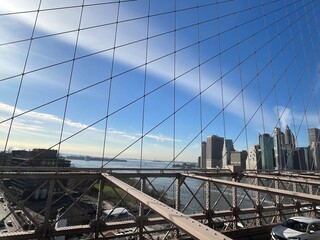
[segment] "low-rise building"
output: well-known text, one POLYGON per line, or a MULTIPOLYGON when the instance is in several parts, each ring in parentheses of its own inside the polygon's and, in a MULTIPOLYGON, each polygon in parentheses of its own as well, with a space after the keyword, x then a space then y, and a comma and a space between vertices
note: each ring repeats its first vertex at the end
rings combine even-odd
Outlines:
MULTIPOLYGON (((57 150, 37 149, 33 149, 32 151, 20 150, 13 150, 9 155, 8 153, 5 166, 11 166, 34 167, 43 167, 47 168, 60 167, 70 167, 71 164, 69 160, 59 157, 57 150)), ((48 191, 48 184, 44 184, 45 180, 41 179, 6 179, 5 184, 12 192, 15 196, 21 199, 24 199, 29 196, 32 195, 31 199, 46 199, 48 191)), ((61 187, 57 185, 54 190, 57 192, 61 190, 61 187)), ((68 182, 61 180, 62 184, 66 185, 68 182)))

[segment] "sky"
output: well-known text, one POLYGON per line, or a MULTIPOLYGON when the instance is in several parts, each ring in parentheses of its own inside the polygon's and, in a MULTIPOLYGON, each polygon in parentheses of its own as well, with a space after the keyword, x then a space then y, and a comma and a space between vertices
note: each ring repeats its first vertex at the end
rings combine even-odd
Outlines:
POLYGON ((315 1, 242 1, 182 0, 172 1, 142 0, 132 1, 72 0, 68 1, 30 0, 0 0, 0 151, 11 149, 51 148, 59 149, 60 153, 126 158, 189 161, 196 161, 201 152, 201 142, 211 135, 216 135, 233 140, 236 150, 245 150, 257 143, 259 132, 272 134, 275 127, 279 127, 284 131, 286 124, 290 127, 297 139, 298 146, 308 146, 307 128, 319 127, 319 63, 320 51, 317 47, 320 40, 319 23, 319 4, 315 1))

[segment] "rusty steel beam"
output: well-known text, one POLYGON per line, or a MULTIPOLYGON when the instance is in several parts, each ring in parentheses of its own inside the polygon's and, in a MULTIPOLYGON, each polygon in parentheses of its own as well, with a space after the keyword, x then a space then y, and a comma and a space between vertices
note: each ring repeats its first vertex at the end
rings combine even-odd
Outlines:
POLYGON ((320 204, 320 197, 317 195, 308 194, 299 192, 294 192, 286 190, 271 188, 270 187, 258 186, 253 185, 244 183, 236 182, 209 177, 198 176, 194 174, 181 174, 184 175, 184 176, 200 180, 212 182, 230 186, 238 187, 255 191, 260 192, 271 193, 277 195, 293 198, 302 199, 308 201, 314 202, 318 204, 320 204))
POLYGON ((163 217, 196 239, 216 239, 214 240, 222 239, 224 240, 231 239, 226 236, 218 232, 180 212, 170 207, 155 199, 133 187, 127 184, 113 176, 106 174, 102 174, 105 178, 122 189, 141 202, 155 211, 163 217))

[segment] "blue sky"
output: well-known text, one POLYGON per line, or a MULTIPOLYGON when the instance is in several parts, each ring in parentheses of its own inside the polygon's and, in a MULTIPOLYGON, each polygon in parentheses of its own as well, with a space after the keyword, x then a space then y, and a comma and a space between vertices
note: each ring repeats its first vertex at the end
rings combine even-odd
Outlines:
POLYGON ((85 1, 79 28, 82 1, 41 1, 39 16, 36 20, 39 1, 0 1, 0 123, 0 146, 26 149, 39 147, 58 149, 65 107, 66 113, 62 137, 61 152, 101 156, 105 146, 105 155, 109 157, 127 157, 170 160, 195 161, 200 154, 201 141, 213 134, 235 140, 235 149, 243 150, 258 142, 258 133, 268 132, 272 134, 273 128, 279 125, 283 130, 287 123, 297 136, 299 146, 307 146, 307 127, 320 127, 318 111, 319 99, 319 49, 316 49, 319 42, 319 3, 310 1, 300 1, 294 4, 290 1, 223 1, 218 4, 214 1, 155 1, 140 0, 131 2, 121 2, 118 15, 118 1, 85 1), (8 130, 20 83, 22 87, 18 99, 15 115, 37 108, 14 119, 7 144, 8 130), (20 40, 30 39, 35 21, 33 42, 20 40), (106 143, 104 147, 105 129, 107 133, 106 143), (68 88, 71 95, 67 100, 68 88), (77 36, 77 28, 82 29, 77 36), (53 101, 43 107, 37 107, 53 101))

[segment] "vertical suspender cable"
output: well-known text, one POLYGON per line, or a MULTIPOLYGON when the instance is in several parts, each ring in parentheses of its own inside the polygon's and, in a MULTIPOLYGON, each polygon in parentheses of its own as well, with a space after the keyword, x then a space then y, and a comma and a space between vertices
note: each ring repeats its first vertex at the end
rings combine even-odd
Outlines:
POLYGON ((143 94, 143 100, 141 126, 141 136, 140 155, 140 168, 142 168, 143 154, 144 133, 145 115, 146 94, 147 78, 148 65, 147 64, 148 60, 149 40, 150 22, 150 14, 151 4, 150 0, 148 0, 148 16, 147 20, 146 39, 146 45, 145 62, 144 75, 143 94))
POLYGON ((175 162, 176 156, 176 76, 177 78, 176 73, 177 62, 176 64, 177 58, 177 52, 176 54, 177 46, 177 1, 175 0, 174 3, 174 43, 173 49, 174 53, 173 56, 174 60, 173 77, 173 142, 172 157, 172 161, 175 162))
MULTIPOLYGON (((255 64, 256 75, 256 79, 258 86, 259 100, 262 124, 263 128, 263 134, 266 133, 265 121, 264 116, 263 106, 262 97, 260 80, 259 71, 256 53, 256 34, 254 33, 252 37, 253 51, 253 57, 255 64)), ((264 150, 266 150, 268 145, 269 145, 269 141, 271 140, 270 138, 266 141, 268 142, 263 141, 264 147, 263 145, 263 150, 261 150, 261 157, 263 153, 264 155, 264 150)), ((249 13, 251 21, 251 24, 250 24, 252 32, 255 32, 252 20, 252 11, 250 8, 249 13)), ((269 168, 271 167, 269 163, 265 163, 268 167, 269 168)), ((271 160, 265 159, 265 161, 269 161, 271 160)), ((262 157, 260 159, 262 162, 262 157)), ((269 169, 265 169, 268 170, 270 170, 269 169)))
POLYGON ((24 63, 23 69, 20 80, 17 94, 15 100, 15 102, 12 114, 10 121, 9 129, 8 130, 4 148, 4 150, 2 151, 6 152, 8 145, 11 132, 13 123, 15 116, 17 108, 21 90, 22 90, 22 86, 23 84, 26 67, 28 62, 32 44, 35 31, 38 19, 40 8, 41 8, 42 0, 40 0, 39 3, 37 11, 35 20, 33 26, 31 36, 29 40, 29 43, 26 57, 24 63))
MULTIPOLYGON (((69 79, 67 91, 67 95, 65 103, 64 108, 62 123, 60 133, 58 148, 58 154, 60 151, 64 130, 65 122, 68 108, 69 98, 70 91, 73 77, 76 54, 78 49, 78 44, 80 32, 81 25, 83 12, 84 10, 84 4, 85 0, 83 0, 81 9, 80 16, 77 33, 76 40, 73 53, 73 57, 71 69, 69 79)), ((59 159, 56 159, 56 168, 57 166, 57 160, 59 159)))
MULTIPOLYGON (((311 73, 310 67, 310 63, 307 56, 306 49, 306 45, 301 32, 303 31, 300 31, 300 38, 303 43, 303 52, 305 60, 307 72, 307 78, 310 79, 311 85, 311 92, 309 96, 307 101, 306 106, 304 113, 306 115, 307 127, 309 126, 307 115, 308 110, 314 91, 315 87, 316 87, 318 82, 318 78, 316 77, 314 78, 311 73)), ((314 47, 313 36, 312 32, 311 35, 310 33, 310 29, 308 24, 307 27, 309 34, 310 34, 309 36, 311 43, 312 47, 314 47)), ((305 14, 304 15, 306 18, 307 20, 307 12, 305 6, 303 6, 305 14)), ((319 60, 314 51, 312 51, 314 56, 317 61, 318 63, 319 61, 319 60)), ((320 169, 318 168, 320 167, 318 162, 314 162, 315 164, 316 169, 320 169)), ((298 23, 299 29, 301 29, 301 27, 300 22, 298 23)), ((318 147, 318 143, 316 143, 316 148, 318 147)), ((301 87, 301 91, 303 92, 302 85, 301 87)), ((314 159, 315 161, 317 160, 315 159, 314 159)), ((295 6, 296 8, 296 3, 295 6)), ((303 94, 302 97, 304 96, 303 94)))
MULTIPOLYGON (((218 49, 219 59, 218 57, 219 63, 219 73, 220 85, 221 103, 222 114, 223 126, 224 146, 226 143, 226 129, 225 112, 224 95, 223 76, 222 69, 221 42, 220 25, 220 21, 219 2, 216 7, 217 11, 216 10, 217 16, 217 20, 218 38, 218 49)), ((227 163, 224 163, 223 160, 224 156, 221 157, 223 158, 219 161, 218 166, 211 166, 214 167, 218 167, 220 164, 222 168, 226 164, 227 166, 227 163)), ((227 151, 228 153, 229 149, 228 148, 226 153, 228 157, 227 151)))
MULTIPOLYGON (((197 20, 197 44, 198 68, 198 77, 199 97, 199 114, 200 120, 199 118, 200 130, 200 138, 201 154, 202 152, 203 132, 203 118, 202 113, 203 115, 202 104, 202 88, 201 69, 201 54, 200 35, 200 15, 199 4, 199 0, 197 0, 197 10, 196 14, 197 20)), ((202 153, 201 155, 199 164, 200 164, 201 167, 204 161, 207 161, 202 159, 202 153)))
MULTIPOLYGON (((320 67, 318 66, 316 70, 316 76, 318 84, 314 86, 314 87, 312 90, 312 94, 316 108, 317 116, 319 124, 320 126, 320 116, 316 93, 318 93, 317 89, 320 87, 320 67)), ((319 29, 320 27, 316 17, 317 16, 316 14, 312 3, 313 14, 313 18, 315 21, 315 23, 318 35, 318 38, 320 38, 320 31, 319 29)), ((318 56, 316 45, 314 43, 313 39, 311 39, 313 46, 313 53, 318 63, 320 62, 320 60, 318 56)), ((308 30, 310 36, 311 34, 311 30, 309 25, 308 24, 308 30)), ((320 133, 317 138, 317 142, 320 142, 320 133)), ((305 7, 304 6, 305 12, 307 12, 305 7)))
MULTIPOLYGON (((234 16, 234 20, 236 35, 236 40, 237 56, 239 72, 240 86, 241 96, 242 110, 244 127, 242 128, 244 129, 245 133, 246 148, 248 153, 249 153, 248 134, 247 131, 247 126, 246 113, 244 96, 243 81, 243 77, 242 68, 240 64, 241 62, 240 52, 239 39, 238 24, 237 17, 237 13, 235 13, 234 16)), ((241 130, 241 134, 242 132, 243 130, 241 130)))
POLYGON ((112 91, 112 86, 113 76, 115 61, 115 56, 117 43, 118 27, 119 22, 120 8, 121 0, 119 0, 117 4, 117 12, 115 26, 115 30, 113 42, 113 49, 112 54, 111 69, 110 73, 109 86, 108 91, 106 97, 107 104, 106 109, 105 126, 104 131, 103 150, 102 157, 101 168, 108 164, 111 160, 106 161, 106 163, 104 163, 106 155, 107 142, 108 132, 108 124, 110 108, 110 104, 112 91))

